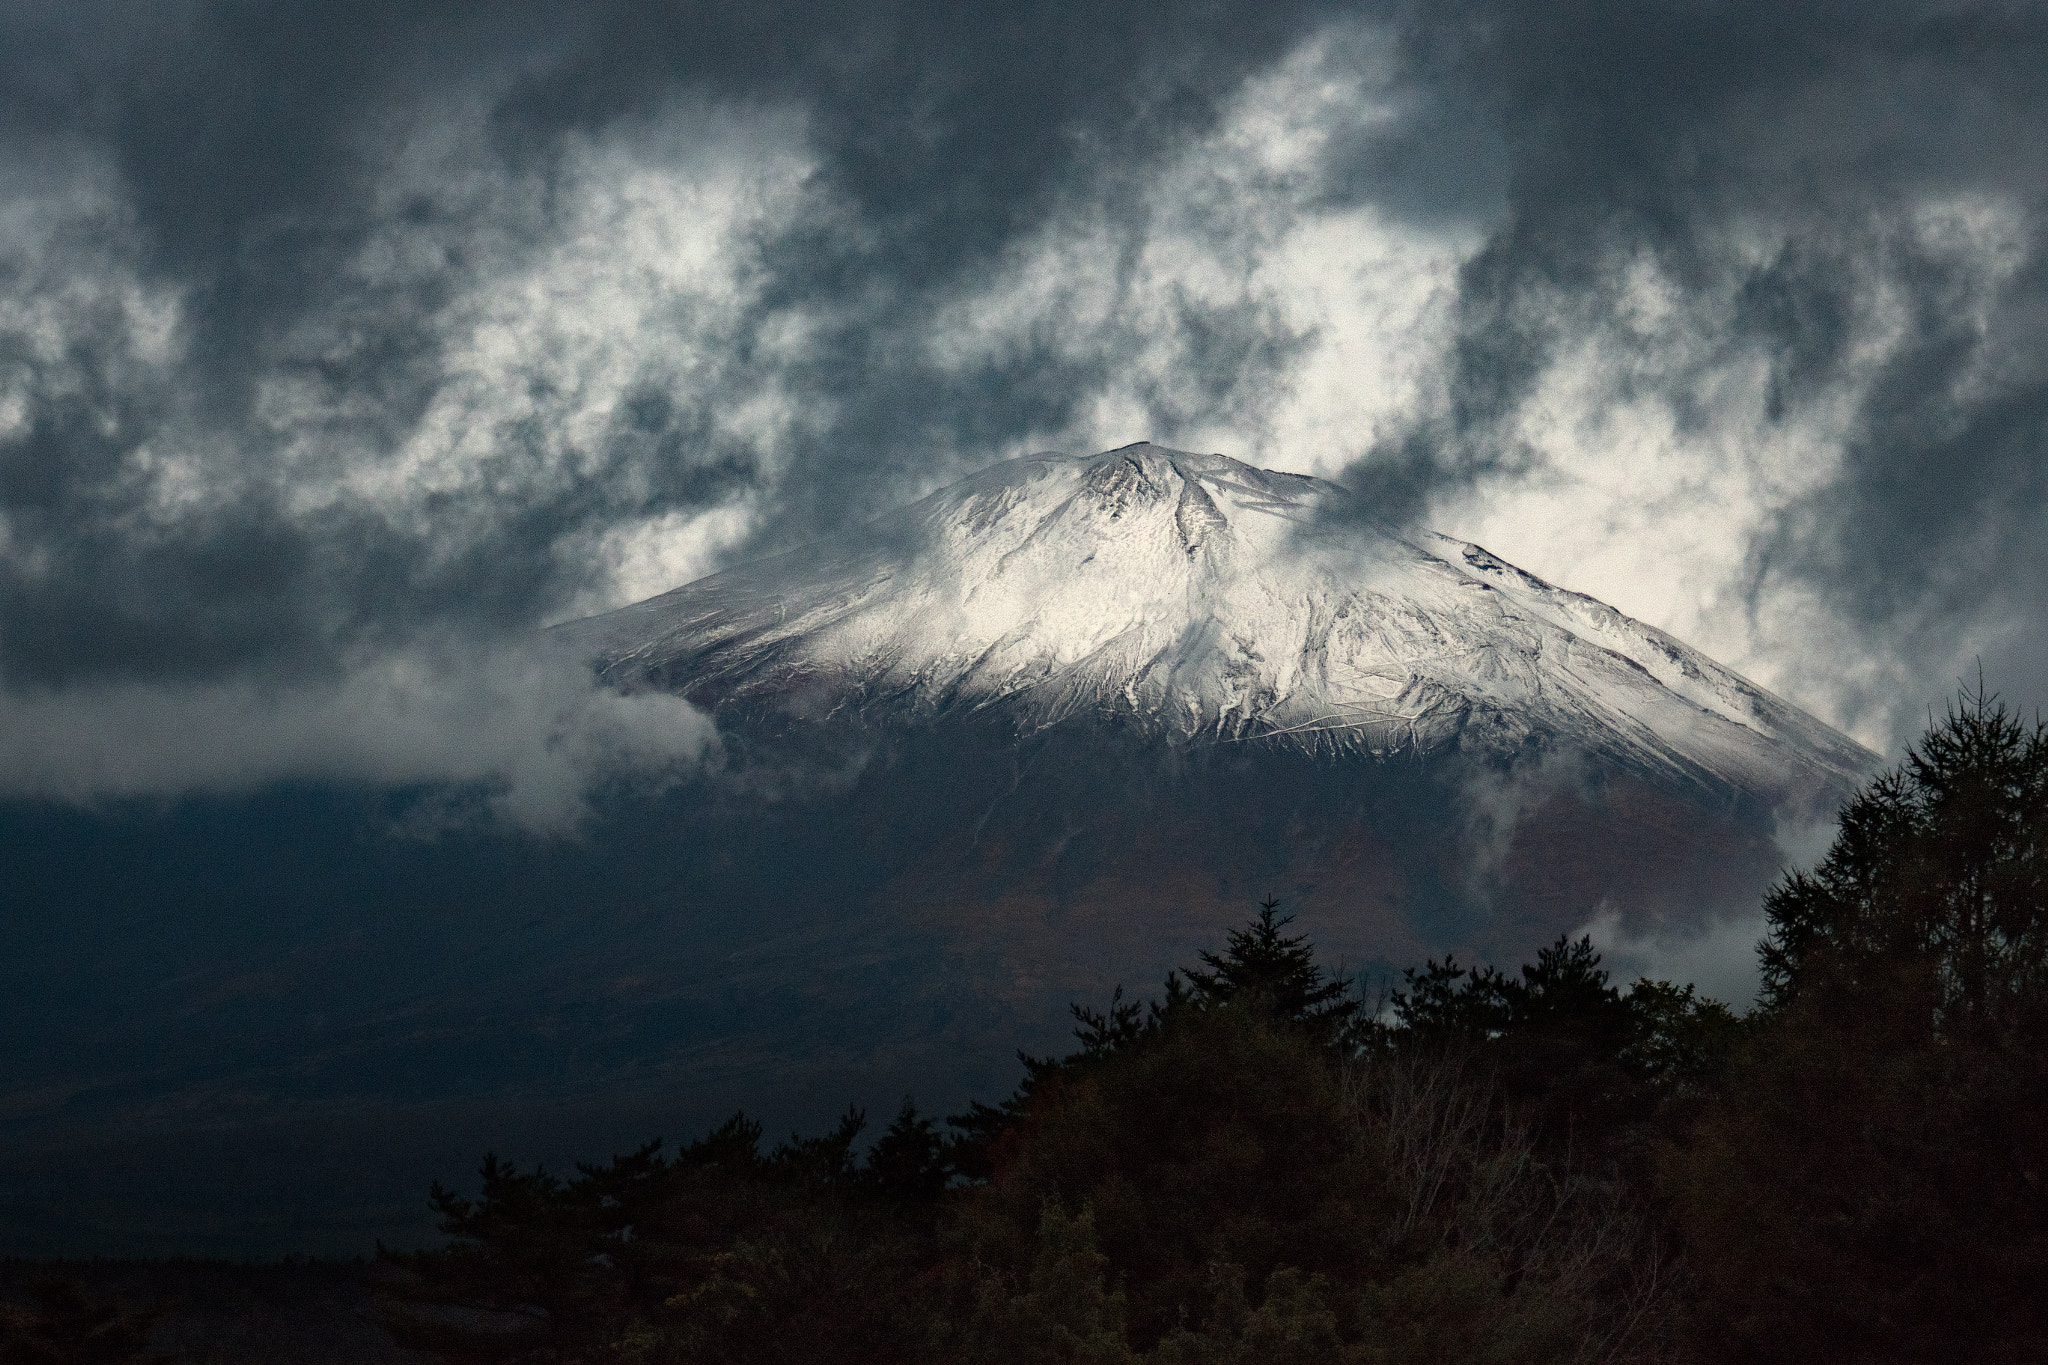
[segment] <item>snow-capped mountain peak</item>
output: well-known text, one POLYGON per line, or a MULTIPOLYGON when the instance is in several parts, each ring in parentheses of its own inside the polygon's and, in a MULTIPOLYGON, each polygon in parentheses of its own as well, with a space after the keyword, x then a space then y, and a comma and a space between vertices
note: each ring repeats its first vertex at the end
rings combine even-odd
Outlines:
POLYGON ((996 465, 850 534, 711 576, 619 611, 559 628, 618 685, 670 687, 708 704, 776 707, 812 716, 850 707, 874 720, 997 711, 1024 729, 1110 719, 1185 741, 1253 742, 1335 753, 1475 751, 1509 755, 1563 745, 1664 777, 1774 797, 1792 790, 1838 789, 1868 773, 1875 757, 1842 735, 1660 631, 1519 570, 1477 546, 1428 532, 1400 532, 1346 515, 1345 490, 1323 481, 1143 443, 1091 456, 1040 455, 996 465))

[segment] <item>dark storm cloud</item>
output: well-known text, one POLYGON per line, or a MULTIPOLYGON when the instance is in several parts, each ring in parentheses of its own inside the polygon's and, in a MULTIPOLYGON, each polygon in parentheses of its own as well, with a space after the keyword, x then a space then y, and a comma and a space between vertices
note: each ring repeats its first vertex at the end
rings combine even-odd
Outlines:
POLYGON ((2041 644, 2048 621, 2041 590, 2048 580, 2048 262, 2041 205, 2035 202, 2021 247, 2025 259, 1989 300, 1977 300, 1954 263, 1896 247, 1892 275, 1904 281, 1901 339, 1881 368, 1845 444, 1843 473, 1824 490, 1796 504, 1755 553, 1756 575, 1793 574, 1821 585, 1842 611, 1895 648, 1955 667, 1957 655, 1973 645, 1999 687, 2037 705, 2048 691, 2048 649, 2041 644))
MULTIPOLYGON (((761 231, 767 286, 723 338, 741 369, 763 326, 799 306, 818 318, 801 353, 776 361, 775 381, 799 404, 826 414, 785 457, 763 538, 784 541, 877 509, 932 478, 935 451, 991 451, 1061 425, 1100 388, 1113 355, 1045 346, 963 373, 939 373, 917 351, 932 314, 1082 186, 1097 190, 1206 128, 1222 100, 1305 30, 1289 7, 1092 6, 1085 8, 646 4, 581 6, 207 5, 11 12, 4 119, 22 135, 56 140, 55 157, 105 157, 127 238, 84 249, 58 234, 39 264, 52 278, 122 269, 178 298, 177 360, 138 365, 121 308, 69 315, 61 344, 0 349, 23 412, 0 454, 0 495, 13 551, 0 621, 8 677, 45 684, 106 673, 208 675, 255 660, 270 668, 318 662, 341 644, 445 621, 489 631, 533 623, 587 585, 553 550, 565 536, 672 509, 715 506, 760 481, 755 450, 710 428, 711 403, 679 403, 652 382, 622 405, 575 480, 501 481, 486 526, 450 544, 445 522, 472 523, 478 509, 430 506, 424 535, 346 502, 298 512, 265 474, 283 458, 259 411, 265 386, 283 380, 347 396, 346 411, 311 434, 334 443, 333 461, 402 445, 445 386, 443 309, 476 222, 427 193, 393 204, 378 173, 450 89, 481 92, 482 153, 517 187, 522 212, 486 223, 502 261, 543 246, 561 211, 565 147, 656 116, 679 96, 800 108, 819 183, 815 205, 761 231), (138 532, 153 486, 133 474, 140 453, 172 437, 207 449, 210 510, 138 532), (368 286, 350 274, 362 251, 395 221, 450 240, 449 269, 368 286)), ((1257 315, 1188 307, 1190 335, 1228 359, 1197 382, 1219 402, 1286 363, 1286 346, 1257 315)), ((532 433, 509 429, 498 458, 513 472, 532 433)))
MULTIPOLYGON (((2043 695, 2044 469, 2048 469, 2048 353, 2043 332, 2048 141, 2048 10, 2037 4, 1689 4, 1431 5, 1412 12, 1403 34, 1409 68, 1498 128, 1508 163, 1502 223, 1462 270, 1445 402, 1382 440, 1350 474, 1380 515, 1411 515, 1476 483, 1522 476, 1543 461, 1516 433, 1546 374, 1589 338, 1631 348, 1630 266, 1645 261, 1676 295, 1677 327, 1704 340, 1691 363, 1704 368, 1746 351, 1767 367, 1766 424, 1791 423, 1853 396, 1838 433, 1840 467, 1762 528, 1750 555, 1754 604, 1787 587, 1810 591, 1864 629, 1864 645, 1902 660, 1896 671, 1947 690, 1954 658, 1976 647, 1990 672, 2030 700, 2043 695)), ((1682 429, 1716 421, 1694 368, 1682 363, 1659 371, 1620 366, 1610 401, 1656 392, 1682 429)), ((1838 697, 1847 720, 1881 716, 1896 696, 1838 697)), ((1376 194, 1370 166, 1353 192, 1376 194)))
POLYGON ((454 639, 482 653, 544 621, 858 520, 984 461, 1096 432, 1109 398, 1118 441, 1198 429, 1259 432, 1316 356, 1320 335, 1254 268, 1297 219, 1352 211, 1460 246, 1448 339, 1410 410, 1353 440, 1349 478, 1374 516, 1399 520, 1545 469, 1521 422, 1587 344, 1642 357, 1601 379, 1614 402, 1655 396, 1683 430, 1727 421, 1705 377, 1748 355, 1768 370, 1764 424, 1829 426, 1826 476, 1746 531, 1754 611, 1794 588, 1937 674, 1974 649, 1994 675, 2038 669, 2041 478, 2048 23, 2040 6, 1613 4, 922 6, 620 4, 9 5, 0 24, 0 685, 30 690, 229 681, 316 687, 454 639), (1209 140, 1247 91, 1320 43, 1316 79, 1353 80, 1285 170, 1162 191, 1171 168, 1224 158, 1209 140), (1654 273, 1686 348, 1638 346, 1641 272, 1654 273), (1205 289, 1160 262, 1206 251, 1225 284, 1205 289))
MULTIPOLYGON (((904 490, 954 470, 933 467, 934 453, 967 447, 978 461, 1032 433, 1060 430, 1100 390, 1119 359, 1112 344, 1087 354, 1042 345, 965 375, 943 372, 918 358, 935 311, 1081 192, 1109 193, 1207 128, 1244 79, 1277 59, 1309 29, 1314 7, 1141 4, 1089 6, 767 6, 734 23, 717 8, 622 8, 597 27, 591 44, 559 69, 525 82, 505 106, 506 124, 526 143, 618 116, 682 78, 753 96, 791 96, 807 109, 824 179, 856 221, 799 224, 773 242, 765 258, 776 282, 757 306, 764 315, 792 306, 841 306, 790 379, 838 415, 806 451, 783 484, 783 523, 764 532, 771 541, 804 536, 883 509, 904 490)), ((1189 309, 1197 347, 1236 350, 1232 364, 1194 367, 1207 398, 1227 404, 1234 388, 1283 371, 1286 347, 1259 316, 1189 309)), ((1107 225, 1139 245, 1145 209, 1124 204, 1107 225)))

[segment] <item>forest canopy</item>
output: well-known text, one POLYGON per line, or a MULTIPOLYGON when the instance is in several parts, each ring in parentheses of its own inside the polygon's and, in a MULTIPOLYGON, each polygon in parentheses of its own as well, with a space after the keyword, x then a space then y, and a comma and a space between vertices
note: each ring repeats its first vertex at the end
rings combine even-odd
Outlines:
POLYGON ((390 1319, 406 1341, 464 1360, 1089 1362, 2016 1361, 2048 1358, 2048 932, 2048 733, 1980 691, 1964 694, 1895 767, 1855 795, 1821 864, 1786 876, 1767 897, 1761 1004, 1746 1016, 1671 981, 1613 982, 1590 940, 1561 939, 1515 970, 1430 961, 1379 1002, 1328 969, 1274 901, 1150 998, 1074 1006, 1076 1049, 1059 1058, 1026 1057, 1015 1093, 939 1122, 908 1102, 863 1153, 864 1114, 852 1110, 833 1131, 764 1148, 762 1127, 742 1114, 672 1153, 655 1143, 564 1179, 485 1160, 479 1197, 433 1190, 450 1242, 444 1251, 399 1257, 410 1286, 390 1319))

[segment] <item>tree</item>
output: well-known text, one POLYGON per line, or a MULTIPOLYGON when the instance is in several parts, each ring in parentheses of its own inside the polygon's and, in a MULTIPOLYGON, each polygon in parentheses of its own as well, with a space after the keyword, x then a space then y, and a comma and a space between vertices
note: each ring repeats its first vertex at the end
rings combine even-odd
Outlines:
POLYGON ((757 1362, 903 1358, 908 1349, 894 1285, 924 1266, 926 1237, 945 1179, 935 1126, 906 1099, 898 1117, 862 1162, 854 1151, 866 1119, 856 1106, 823 1135, 792 1137, 763 1156, 761 1124, 739 1114, 668 1156, 655 1140, 604 1165, 580 1165, 568 1180, 485 1158, 480 1197, 464 1197, 435 1185, 432 1199, 452 1242, 444 1251, 391 1256, 418 1277, 397 1290, 385 1323, 402 1342, 458 1360, 698 1361, 757 1362))
POLYGON ((1863 789, 1843 811, 1837 840, 1814 872, 1790 875, 1765 901, 1770 933, 1761 948, 1764 1002, 1781 1011, 1806 992, 1826 990, 1848 1002, 1875 994, 1883 998, 1885 1017, 1935 1036, 2041 1035, 2048 996, 2048 725, 2025 725, 1982 686, 1959 697, 1898 766, 1863 789))
POLYGON ((1381 1030, 1380 1043, 1396 1051, 1471 1056, 1496 1081, 1547 1145, 1573 1147, 1584 1153, 1617 1148, 1676 1095, 1692 1096, 1729 1058, 1744 1026, 1726 1005, 1699 995, 1693 986, 1640 978, 1625 992, 1614 985, 1589 937, 1564 935, 1513 974, 1490 967, 1463 968, 1452 958, 1404 971, 1404 988, 1389 996, 1390 1025, 1381 1030))
MULTIPOLYGON (((1233 1004, 1255 1008, 1276 1020, 1303 1028, 1320 1041, 1333 1044, 1351 1039, 1362 1005, 1347 977, 1325 971, 1306 936, 1283 933, 1294 917, 1279 915, 1279 901, 1270 898, 1261 903, 1257 916, 1244 928, 1230 930, 1224 953, 1204 951, 1199 955, 1208 970, 1192 969, 1186 973, 1188 996, 1196 1003, 1215 1006, 1233 1004)), ((1175 998, 1175 977, 1168 977, 1169 1002, 1175 998)))
POLYGON ((906 1097, 896 1119, 869 1152, 863 1174, 866 1184, 885 1197, 903 1204, 929 1203, 937 1199, 948 1182, 945 1143, 934 1121, 919 1115, 910 1097, 906 1097))
POLYGON ((1843 810, 1837 841, 1813 873, 1789 875, 1767 898, 1763 1018, 1684 1145, 1669 1155, 1665 1179, 1688 1239, 1702 1336, 1719 1358, 1741 1361, 2016 1361, 2048 1358, 2048 1166, 2041 1154, 2048 1118, 2048 949, 2044 934, 2044 888, 2048 888, 2048 730, 2023 724, 1982 687, 1962 694, 1897 766, 1864 787, 1843 810))
POLYGON ((947 1118, 956 1135, 946 1147, 945 1158, 954 1173, 976 1181, 994 1175, 999 1147, 1029 1111, 1033 1098, 1048 1087, 1068 1083, 1133 1047, 1155 1038, 1168 1021, 1193 1012, 1234 1009, 1309 1038, 1315 1046, 1340 1052, 1359 1043, 1367 1025, 1352 980, 1324 969, 1306 935, 1283 933, 1293 917, 1279 915, 1279 901, 1269 898, 1245 927, 1229 931, 1223 953, 1201 951, 1203 967, 1167 973, 1162 1000, 1125 1000, 1123 986, 1117 986, 1105 1011, 1077 1003, 1070 1005, 1079 1049, 1061 1058, 1016 1054, 1026 1073, 1016 1091, 998 1105, 973 1100, 967 1111, 947 1118))
MULTIPOLYGON (((1025 1081, 1003 1106, 978 1106, 951 1148, 909 1102, 862 1160, 856 1150, 865 1115, 854 1108, 831 1130, 762 1150, 763 1126, 741 1114, 671 1154, 655 1142, 563 1178, 486 1159, 478 1197, 434 1189, 449 1247, 392 1258, 414 1273, 395 1287, 387 1322, 404 1342, 458 1360, 637 1365, 862 1360, 1001 1365, 1323 1365, 1488 1360, 1510 1365, 1661 1359, 1671 1315, 1665 1263, 1644 1212, 1615 1175, 1543 1151, 1494 1078, 1455 1055, 1360 1045, 1362 1003, 1270 902, 1193 970, 1169 976, 1164 999, 1075 1008, 1077 1049, 1061 1059, 1027 1059, 1025 1081)), ((1484 972, 1479 989, 1511 998, 1532 1039, 1612 1017, 1618 999, 1589 943, 1563 940, 1514 978, 1484 972)), ((1668 991, 1667 1015, 1692 1008, 1690 992, 1668 991)))
POLYGON ((1613 985, 1589 936, 1564 936, 1538 952, 1536 962, 1521 966, 1519 979, 1490 967, 1460 969, 1452 958, 1403 971, 1405 990, 1394 992, 1389 1002, 1398 1027, 1413 1038, 1433 1042, 1482 1042, 1514 1035, 1541 1034, 1582 1038, 1605 1051, 1618 1054, 1632 1028, 1631 1010, 1621 991, 1613 985))

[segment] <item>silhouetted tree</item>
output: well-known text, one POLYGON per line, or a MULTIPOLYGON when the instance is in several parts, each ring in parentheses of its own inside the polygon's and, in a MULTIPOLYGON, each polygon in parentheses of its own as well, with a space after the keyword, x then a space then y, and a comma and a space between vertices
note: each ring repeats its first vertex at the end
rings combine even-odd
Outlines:
POLYGON ((1016 1127, 1040 1089, 1054 1080, 1067 1081, 1157 1033, 1167 1020, 1184 1012, 1234 1007, 1303 1033, 1319 1046, 1341 1049, 1357 1045, 1364 1035, 1363 1003, 1350 980, 1323 967, 1306 935, 1284 934, 1293 917, 1279 915, 1279 901, 1268 898, 1247 926, 1229 931, 1223 953, 1201 952, 1202 968, 1168 972, 1160 1000, 1126 1000, 1122 985, 1116 986, 1107 1009, 1097 1010, 1077 1002, 1071 1006, 1079 1049, 1063 1057, 1038 1057, 1020 1051, 1017 1055, 1025 1074, 1015 1093, 997 1106, 974 1100, 967 1111, 947 1119, 955 1132, 945 1156, 953 1173, 978 1181, 993 1175, 1001 1138, 1016 1127))
POLYGON ((1883 1014, 1938 1036, 2040 1035, 2048 1002, 2048 725, 2027 726, 1982 687, 1964 694, 1907 754, 1904 762, 1863 789, 1842 812, 1838 838, 1816 870, 1789 876, 1765 901, 1770 933, 1761 950, 1764 1001, 1780 1010, 1808 991, 1885 997, 1883 1014))
MULTIPOLYGON (((1074 1008, 1076 1049, 1060 1059, 1025 1057, 1025 1079, 1008 1100, 955 1119, 952 1142, 908 1103, 862 1159, 859 1109, 819 1137, 794 1137, 763 1156, 760 1125, 739 1115, 668 1157, 655 1142, 564 1180, 486 1160, 479 1198, 434 1191, 451 1243, 443 1252, 396 1258, 419 1276, 408 1292, 416 1304, 480 1310, 482 1319, 400 1310, 393 1320, 407 1340, 461 1359, 538 1362, 761 1362, 839 1360, 1192 1365, 1435 1361, 1450 1357, 1522 1363, 1657 1359, 1670 1306, 1667 1275, 1643 1214, 1616 1179, 1547 1157, 1490 1077, 1456 1057, 1368 1045, 1359 997, 1270 903, 1190 972, 1171 974, 1163 999, 1074 1008)), ((1612 1013, 1615 998, 1588 945, 1562 944, 1508 984, 1531 1033, 1612 1013)))
POLYGON ((1624 992, 1613 985, 1589 937, 1564 935, 1512 975, 1490 967, 1462 968, 1452 958, 1404 971, 1404 987, 1389 996, 1391 1023, 1378 1034, 1382 1047, 1466 1056, 1496 1082, 1534 1127, 1538 1140, 1590 1154, 1613 1154, 1673 1097, 1690 1094, 1727 1063, 1743 1027, 1726 1004, 1700 996, 1694 987, 1641 979, 1624 992))
POLYGON ((866 1183, 888 1199, 904 1204, 923 1204, 935 1200, 946 1186, 949 1174, 945 1141, 933 1120, 920 1116, 910 1098, 906 1097, 899 1114, 868 1154, 862 1173, 866 1183))
POLYGON ((2021 723, 1982 689, 1963 695, 1896 767, 1867 786, 1845 807, 1837 840, 1814 873, 1789 875, 1767 898, 1763 1019, 1688 1140, 1668 1156, 1666 1176, 1697 1280, 1700 1332, 1720 1358, 1741 1361, 1994 1361, 2048 1359, 2048 976, 2043 891, 2048 869, 2048 733, 2021 723))
POLYGON ((456 1360, 809 1361, 821 1359, 902 1359, 910 1349, 898 1282, 916 1268, 931 1202, 944 1180, 935 1126, 907 1103, 864 1161, 854 1150, 866 1118, 856 1107, 821 1136, 793 1137, 762 1156, 760 1125, 741 1113, 667 1157, 657 1140, 565 1180, 485 1158, 480 1196, 465 1198, 435 1185, 433 1199, 451 1243, 441 1252, 391 1257, 419 1276, 386 1320, 401 1340, 456 1360), (419 1310, 427 1306, 469 1309, 470 1319, 419 1310))
MULTIPOLYGON (((1362 1004, 1349 979, 1324 969, 1306 935, 1283 933, 1294 917, 1279 915, 1279 901, 1268 898, 1248 926, 1229 931, 1224 952, 1200 952, 1205 967, 1186 971, 1185 999, 1202 1006, 1234 1005, 1255 1009, 1284 1024, 1304 1029, 1319 1042, 1334 1045, 1353 1040, 1362 1004)), ((1167 990, 1169 1005, 1181 997, 1177 976, 1169 976, 1167 990)))
MULTIPOLYGON (((1088 1211, 1094 1247, 1120 1293, 1121 1346, 1153 1362, 1437 1360, 1450 1342, 1464 1357, 1536 1362, 1585 1355, 1639 1359, 1668 1300, 1640 1217, 1619 1187, 1541 1156, 1486 1073, 1455 1058, 1363 1046, 1362 1003, 1348 982, 1326 971, 1271 901, 1194 970, 1169 976, 1164 998, 1137 1006, 1115 996, 1108 1011, 1076 1010, 1078 1050, 1057 1061, 1030 1059, 1025 1085, 1002 1107, 984 1106, 976 1117, 994 1126, 993 1180, 962 1199, 955 1228, 981 1270, 961 1300, 1016 1304, 1043 1248, 1033 1236, 1047 1210, 1088 1211)), ((1545 1021, 1613 1006, 1589 947, 1564 944, 1510 984, 1527 1018, 1545 1021)), ((960 1359, 1027 1358, 977 1354, 961 1346, 960 1359)))

